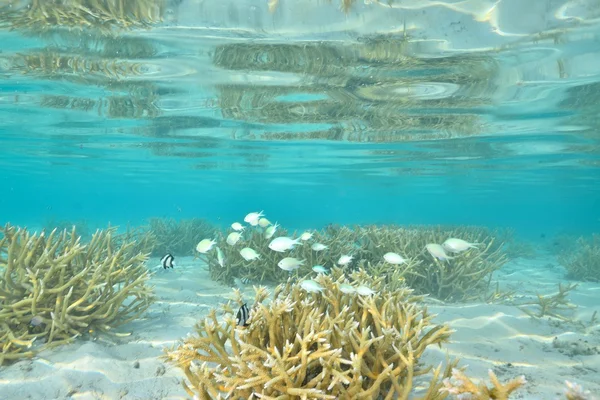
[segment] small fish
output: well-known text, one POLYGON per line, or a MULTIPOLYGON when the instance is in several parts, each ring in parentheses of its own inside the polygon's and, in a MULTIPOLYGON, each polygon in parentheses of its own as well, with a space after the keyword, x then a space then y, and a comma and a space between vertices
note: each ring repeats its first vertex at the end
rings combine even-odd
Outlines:
POLYGON ((233 246, 239 241, 241 237, 240 233, 236 232, 233 232, 229 234, 226 239, 227 244, 233 246))
POLYGON ((467 250, 471 248, 476 248, 480 243, 470 243, 458 238, 449 238, 442 244, 443 250, 453 253, 459 253, 467 250))
POLYGON ((218 264, 222 267, 224 267, 224 256, 220 248, 218 247, 216 247, 217 256, 217 260, 218 264))
POLYGON ((328 273, 328 271, 324 266, 320 265, 316 265, 312 267, 312 269, 314 272, 326 274, 328 273))
POLYGON ((299 243, 300 239, 292 239, 288 237, 278 237, 270 242, 268 246, 271 250, 279 252, 284 252, 288 250, 293 249, 295 245, 299 243))
POLYGON ((374 294, 375 292, 367 286, 362 285, 356 288, 356 292, 360 295, 362 295, 366 296, 374 294))
POLYGON ((312 250, 316 252, 318 252, 324 250, 328 248, 329 247, 325 245, 320 243, 314 243, 311 247, 312 250))
POLYGON ((453 259, 453 257, 449 257, 445 252, 443 247, 442 246, 438 244, 431 243, 426 245, 426 249, 430 254, 432 256, 437 259, 441 261, 449 261, 447 260, 453 259))
POLYGON ((301 234, 300 239, 304 241, 307 241, 311 239, 313 235, 313 233, 308 231, 305 231, 305 232, 301 234))
POLYGON ((239 280, 243 283, 242 284, 246 285, 250 283, 250 279, 246 277, 243 277, 239 280))
POLYGON ((239 222, 235 222, 231 224, 231 228, 235 230, 236 231, 240 232, 244 230, 245 228, 239 222))
POLYGON ((36 327, 42 325, 44 322, 43 318, 40 316, 35 316, 31 319, 30 324, 31 326, 36 327))
POLYGON ((279 261, 277 265, 283 270, 288 271, 292 271, 299 268, 299 267, 303 265, 304 261, 305 260, 298 260, 297 258, 291 257, 287 257, 279 261))
POLYGON ((245 219, 244 217, 244 222, 248 223, 252 226, 257 226, 260 218, 264 216, 263 211, 259 211, 261 212, 252 212, 246 215, 245 219))
POLYGON ((254 250, 250 248, 246 247, 240 250, 241 257, 242 256, 246 261, 250 261, 255 260, 260 258, 260 255, 254 250))
POLYGON ((163 268, 163 269, 174 268, 175 265, 174 256, 170 254, 166 254, 166 255, 162 257, 160 261, 163 268))
POLYGON ((301 287, 308 292, 314 292, 312 293, 321 292, 324 288, 320 284, 313 280, 303 280, 300 284, 301 287))
POLYGON ((399 265, 404 263, 407 261, 403 257, 396 253, 392 252, 387 252, 383 257, 386 262, 393 265, 399 265))
POLYGON ((249 326, 249 325, 248 321, 250 316, 250 312, 248 308, 246 303, 244 303, 239 309, 236 315, 236 322, 238 326, 242 326, 245 327, 249 326))
POLYGON ((353 259, 353 256, 349 255, 342 255, 339 259, 337 263, 338 265, 345 266, 349 264, 353 259))
POLYGON ((272 224, 271 223, 271 222, 267 219, 263 217, 258 220, 258 225, 263 228, 265 228, 272 224))
POLYGON ((213 240, 209 239, 203 239, 197 244, 196 249, 199 253, 206 253, 217 243, 213 240))
POLYGON ((279 226, 276 222, 275 224, 270 226, 266 228, 264 236, 266 239, 270 239, 274 234, 279 226))
POLYGON ((346 294, 350 294, 355 292, 356 290, 354 287, 349 284, 340 284, 339 287, 341 292, 346 294))

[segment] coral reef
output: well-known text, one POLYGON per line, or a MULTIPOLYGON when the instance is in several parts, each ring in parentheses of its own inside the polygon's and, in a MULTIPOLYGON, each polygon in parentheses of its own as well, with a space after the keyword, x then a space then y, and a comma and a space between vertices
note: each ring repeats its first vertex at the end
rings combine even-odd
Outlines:
MULTIPOLYGON (((286 281, 289 276, 288 272, 278 267, 278 262, 284 257, 295 257, 300 260, 304 260, 304 264, 296 272, 301 275, 310 273, 313 265, 325 265, 329 267, 335 265, 339 256, 355 250, 353 230, 344 227, 337 235, 332 236, 319 232, 314 232, 312 240, 300 243, 283 255, 268 248, 269 242, 276 237, 295 235, 296 231, 290 233, 282 228, 278 228, 273 238, 265 238, 265 230, 259 227, 252 227, 248 226, 241 234, 240 240, 234 245, 228 245, 226 236, 221 235, 217 237, 216 246, 222 251, 224 258, 224 266, 219 264, 216 252, 210 252, 205 255, 210 274, 213 280, 227 284, 233 283, 235 278, 247 280, 251 282, 264 282, 277 283, 286 281), (240 249, 246 247, 253 248, 261 258, 253 261, 246 261, 240 253, 240 249), (310 247, 314 243, 321 243, 328 247, 326 251, 315 251, 310 247)), ((225 233, 230 234, 233 230, 225 233)))
POLYGON ((567 269, 567 278, 587 281, 600 282, 600 234, 594 234, 590 239, 582 237, 577 240, 577 244, 572 250, 562 252, 559 256, 559 262, 567 269))
POLYGON ((393 251, 402 255, 408 260, 405 265, 400 266, 403 270, 402 275, 408 286, 420 294, 429 294, 441 300, 458 301, 479 299, 488 290, 493 272, 501 267, 508 260, 500 245, 496 244, 494 238, 485 235, 485 231, 476 228, 464 227, 414 227, 404 228, 392 226, 370 226, 357 229, 357 242, 361 250, 358 264, 374 274, 392 276, 399 267, 385 262, 381 259, 386 252, 393 251), (441 243, 451 237, 458 237, 470 242, 479 243, 479 246, 457 255, 446 261, 440 261, 424 250, 427 243, 441 243))
POLYGON ((196 218, 176 220, 169 218, 150 218, 148 229, 156 239, 152 254, 160 257, 167 253, 182 256, 194 254, 194 249, 197 243, 204 238, 209 237, 215 237, 218 232, 218 228, 204 219, 196 218))
POLYGON ((306 292, 300 284, 290 281, 277 287, 272 300, 268 301, 269 294, 264 287, 255 287, 255 302, 250 306, 249 326, 237 326, 236 311, 245 301, 238 290, 234 307, 229 303, 223 307, 224 318, 219 319, 215 308, 196 325, 197 335, 187 337, 181 345, 166 352, 166 358, 184 370, 187 380, 183 385, 189 394, 200 399, 234 398, 238 399, 263 398, 346 399, 406 398, 417 390, 419 384, 420 395, 427 399, 443 399, 441 379, 449 376, 456 362, 451 362, 444 370, 441 365, 435 369, 420 364, 419 359, 428 346, 440 345, 448 340, 451 331, 444 325, 434 325, 430 314, 419 303, 419 297, 412 295, 409 289, 390 291, 386 290, 381 278, 372 279, 363 271, 354 272, 348 281, 342 270, 335 268, 330 275, 321 275, 314 280, 323 288, 320 292, 306 292), (374 294, 366 295, 343 293, 341 285, 363 285, 373 290, 374 294), (428 382, 423 382, 429 372, 428 382))
POLYGON ((31 357, 37 349, 69 342, 76 337, 100 332, 111 333, 116 328, 140 316, 149 306, 153 300, 152 289, 147 286, 148 274, 145 264, 146 255, 130 251, 135 243, 124 243, 118 247, 113 242, 114 228, 96 232, 88 244, 81 244, 74 228, 71 232, 54 230, 50 233, 31 234, 25 229, 7 225, 0 229, 0 299, 0 363, 31 357))
MULTIPOLYGON (((358 268, 364 268, 372 275, 385 277, 385 282, 390 290, 396 286, 406 284, 420 294, 429 294, 441 300, 459 301, 488 298, 487 293, 493 272, 502 266, 507 259, 500 245, 492 238, 487 236, 484 230, 465 228, 419 227, 402 228, 395 226, 359 226, 351 227, 330 225, 321 231, 313 232, 311 239, 300 243, 284 255, 304 260, 304 264, 295 272, 300 275, 311 273, 311 269, 315 264, 330 268, 336 265, 341 255, 351 255, 354 259, 344 268, 347 274, 358 268), (449 237, 460 237, 471 242, 478 242, 479 246, 463 252, 444 262, 438 260, 425 251, 427 243, 441 243, 449 237), (388 252, 397 252, 407 260, 401 265, 393 265, 384 261, 383 256, 388 252), (325 244, 327 249, 317 252, 310 247, 315 243, 325 244)), ((207 253, 206 258, 212 279, 230 285, 235 278, 248 280, 252 282, 282 282, 290 275, 276 265, 284 256, 268 249, 269 239, 265 239, 262 228, 247 227, 238 243, 232 246, 226 243, 226 238, 220 237, 217 241, 217 246, 224 256, 223 267, 218 261, 216 252, 207 253), (244 247, 251 247, 261 256, 258 260, 246 261, 238 251, 244 247)), ((275 236, 284 236, 289 233, 279 228, 275 236)), ((502 293, 495 293, 496 298, 504 297, 502 293)))

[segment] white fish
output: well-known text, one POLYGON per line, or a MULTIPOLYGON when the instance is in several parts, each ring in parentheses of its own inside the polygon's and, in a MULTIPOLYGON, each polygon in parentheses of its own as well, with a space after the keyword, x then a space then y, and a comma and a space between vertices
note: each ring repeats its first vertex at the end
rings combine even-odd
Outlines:
POLYGON ((226 239, 227 244, 233 246, 239 241, 241 237, 240 233, 236 232, 233 232, 229 234, 226 239))
POLYGON ((278 237, 270 242, 268 246, 271 250, 279 252, 283 252, 292 249, 299 243, 300 239, 292 239, 288 237, 278 237))
POLYGON ((222 267, 224 267, 224 257, 222 252, 220 248, 218 247, 216 247, 217 257, 218 264, 222 267))
POLYGON ((271 223, 268 219, 264 218, 260 218, 258 221, 258 225, 263 228, 265 228, 272 224, 271 223))
POLYGON ((203 239, 197 244, 196 249, 199 253, 207 253, 216 243, 214 240, 210 239, 203 239))
POLYGON ((311 239, 313 235, 313 233, 308 231, 305 231, 300 237, 301 240, 306 241, 311 239))
POLYGON ((341 292, 347 294, 353 293, 357 290, 354 287, 349 284, 340 284, 339 287, 341 292))
POLYGON ((277 265, 283 270, 288 271, 292 271, 299 268, 304 262, 304 260, 298 260, 297 258, 291 257, 287 257, 279 261, 277 265))
POLYGON ((276 222, 275 224, 270 226, 266 228, 264 236, 266 239, 270 239, 272 237, 279 226, 276 222))
POLYGON ((338 265, 345 266, 349 264, 353 259, 353 256, 349 255, 342 255, 339 259, 337 263, 338 265))
POLYGON ((325 245, 320 243, 314 243, 311 247, 312 250, 318 252, 324 250, 328 248, 329 247, 325 245))
POLYGON ((257 226, 258 224, 259 219, 264 216, 263 211, 259 211, 261 212, 252 212, 246 215, 245 219, 244 217, 244 222, 248 223, 253 226, 257 226))
POLYGON ((250 248, 246 247, 240 250, 241 257, 242 256, 246 261, 250 261, 261 258, 260 257, 260 255, 254 250, 250 248))
POLYGON ((431 243, 426 245, 426 248, 429 253, 435 258, 441 261, 446 261, 451 259, 454 257, 449 257, 445 252, 443 247, 440 245, 431 243))
POLYGON ((300 284, 301 287, 308 292, 314 292, 312 293, 321 292, 324 288, 320 284, 313 280, 303 280, 300 284))
POLYGON ((236 231, 240 232, 244 230, 245 228, 238 222, 233 222, 235 223, 231 224, 231 228, 235 230, 236 231))
POLYGON ((407 261, 403 257, 396 253, 392 252, 387 252, 383 257, 384 259, 387 263, 395 265, 399 265, 404 263, 407 261))
POLYGON ((324 266, 320 265, 316 265, 312 267, 312 269, 314 272, 321 273, 325 274, 329 272, 328 271, 324 266))
POLYGON ((358 287, 357 286, 356 291, 358 294, 366 296, 374 294, 375 292, 367 286, 362 285, 358 287))
POLYGON ((459 253, 467 250, 471 248, 476 248, 481 243, 470 243, 458 238, 448 238, 442 245, 445 251, 455 253, 459 253))

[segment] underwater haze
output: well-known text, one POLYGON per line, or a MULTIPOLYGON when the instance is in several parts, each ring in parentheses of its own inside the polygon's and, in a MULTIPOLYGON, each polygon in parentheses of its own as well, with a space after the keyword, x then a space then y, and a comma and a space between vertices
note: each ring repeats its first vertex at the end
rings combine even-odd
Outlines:
MULTIPOLYGON (((488 368, 520 390, 516 398, 549 399, 571 389, 590 400, 600 387, 600 295, 600 3, 596 0, 258 0, 73 0, 0 0, 0 226, 0 333, 0 399, 29 398, 218 398, 209 387, 174 349, 163 365, 161 345, 176 345, 212 307, 232 299, 237 324, 253 332, 255 320, 246 324, 242 305, 248 300, 248 316, 260 314, 252 305, 253 285, 283 283, 291 276, 300 280, 283 292, 297 303, 332 290, 346 300, 348 293, 400 300, 397 281, 432 299, 429 305, 454 331, 449 347, 422 354, 432 366, 444 361, 445 351, 469 364, 472 377, 489 381, 488 368), (64 228, 65 251, 86 251, 67 244, 73 224, 85 243, 109 243, 93 231, 118 226, 119 240, 151 258, 108 251, 92 259, 106 269, 107 286, 95 274, 80 288, 61 274, 50 304, 19 312, 18 307, 40 296, 38 273, 28 263, 35 251, 19 253, 19 243, 39 243, 14 227, 27 228, 32 235, 64 228), (77 310, 91 292, 113 285, 135 300, 131 306, 110 305, 89 317, 57 317, 72 295, 83 299, 67 310, 77 310), (95 334, 118 325, 103 319, 121 306, 127 308, 117 319, 135 340, 115 343, 95 334), (43 349, 42 362, 24 348, 83 336, 70 350, 43 349), (265 242, 273 225, 299 242, 280 252, 265 242), (458 271, 459 263, 465 274, 446 282, 439 271, 458 271), (323 244, 332 252, 331 260, 314 248, 303 254, 308 245, 323 244), (254 252, 228 253, 238 240, 254 252), (270 258, 293 250, 294 262, 270 258), (338 272, 353 288, 335 286, 338 272), (128 265, 116 279, 110 265, 128 265), (465 241, 456 249, 446 240, 453 236, 465 241), (383 282, 359 275, 361 267, 383 282), (51 371, 57 371, 64 380, 51 382, 51 371), (232 286, 247 296, 233 298, 232 286), (259 262, 272 264, 264 270, 254 269, 259 262), (444 244, 441 254, 428 244, 444 244), (111 377, 111 361, 119 375, 111 377), (38 378, 39 386, 25 385, 38 378), (79 327, 64 328, 76 320, 79 327)), ((450 383, 452 367, 430 387, 435 396, 413 391, 425 399, 460 398, 460 393, 486 397, 450 383)), ((359 398, 349 382, 332 398, 359 398)), ((347 303, 357 314, 366 303, 347 303)), ((89 266, 72 272, 77 278, 91 270, 89 266)), ((46 284, 59 273, 50 268, 46 284)))

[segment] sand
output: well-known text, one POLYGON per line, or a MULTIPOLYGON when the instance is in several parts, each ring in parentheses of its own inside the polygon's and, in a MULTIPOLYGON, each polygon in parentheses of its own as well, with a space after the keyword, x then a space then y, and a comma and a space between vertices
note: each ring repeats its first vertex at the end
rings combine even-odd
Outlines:
MULTIPOLYGON (((172 345, 192 331, 195 323, 209 308, 227 300, 233 289, 213 283, 199 261, 191 258, 178 258, 176 269, 166 271, 159 270, 151 279, 159 299, 141 319, 119 330, 133 333, 128 337, 100 337, 96 339, 80 339, 73 344, 41 352, 37 357, 0 368, 0 399, 188 399, 181 385, 182 371, 162 361, 163 349, 172 345)), ((450 343, 441 349, 433 348, 427 351, 423 361, 434 364, 444 360, 447 354, 461 359, 461 366, 468 365, 469 376, 487 379, 487 369, 493 369, 501 380, 524 375, 529 383, 513 398, 532 399, 561 399, 565 379, 573 380, 595 393, 600 393, 600 323, 589 324, 594 311, 600 311, 600 284, 581 283, 568 297, 578 307, 569 315, 582 323, 558 322, 554 320, 531 318, 514 305, 477 303, 463 304, 442 304, 432 300, 428 308, 437 315, 436 321, 448 323, 455 330, 450 343)), ((502 288, 516 290, 515 302, 525 302, 536 293, 549 294, 557 292, 557 282, 564 282, 564 271, 553 256, 540 256, 533 260, 516 259, 506 265, 495 275, 502 288)), ((148 266, 158 265, 158 260, 151 259, 148 266)))

